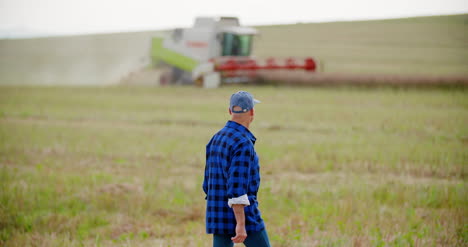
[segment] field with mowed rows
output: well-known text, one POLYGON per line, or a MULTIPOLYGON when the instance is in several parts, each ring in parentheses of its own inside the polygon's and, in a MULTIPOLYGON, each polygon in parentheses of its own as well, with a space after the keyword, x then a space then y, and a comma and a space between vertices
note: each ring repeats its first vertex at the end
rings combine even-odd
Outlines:
MULTIPOLYGON (((147 88, 123 87, 4 87, 0 88, 0 246, 211 246, 211 236, 204 233, 205 201, 201 186, 204 169, 205 146, 213 134, 222 127, 229 118, 227 111, 229 96, 241 87, 226 87, 210 90, 187 87, 147 88)), ((258 139, 256 146, 260 159, 262 181, 259 194, 259 204, 273 246, 468 246, 468 92, 466 88, 448 89, 355 88, 351 87, 328 88, 244 87, 263 102, 255 107, 257 115, 251 129, 258 139)))

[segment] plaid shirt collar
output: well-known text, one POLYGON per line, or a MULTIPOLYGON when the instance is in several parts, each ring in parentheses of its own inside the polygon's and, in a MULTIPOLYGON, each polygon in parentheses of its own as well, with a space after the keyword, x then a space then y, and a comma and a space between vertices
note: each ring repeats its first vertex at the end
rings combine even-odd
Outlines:
POLYGON ((256 137, 244 126, 236 122, 230 120, 226 123, 225 127, 231 128, 241 132, 245 134, 252 142, 254 145, 256 141, 256 137))

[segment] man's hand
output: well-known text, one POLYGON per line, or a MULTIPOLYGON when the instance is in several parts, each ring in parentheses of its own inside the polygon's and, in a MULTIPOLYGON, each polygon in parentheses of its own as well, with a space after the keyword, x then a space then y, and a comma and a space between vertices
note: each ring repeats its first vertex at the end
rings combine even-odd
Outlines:
POLYGON ((243 243, 246 238, 247 238, 247 234, 245 228, 245 226, 241 224, 237 224, 236 227, 236 236, 235 236, 230 239, 235 243, 243 243))
POLYGON ((237 224, 236 225, 236 236, 232 237, 231 240, 235 243, 243 243, 243 242, 247 237, 247 235, 245 227, 245 220, 244 207, 245 205, 238 204, 234 204, 233 203, 232 208, 234 212, 237 224))

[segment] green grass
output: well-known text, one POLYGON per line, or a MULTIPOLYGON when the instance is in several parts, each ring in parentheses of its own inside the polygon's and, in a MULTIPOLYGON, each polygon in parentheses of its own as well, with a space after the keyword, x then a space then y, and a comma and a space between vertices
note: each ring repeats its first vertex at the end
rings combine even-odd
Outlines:
MULTIPOLYGON (((0 246, 210 246, 211 238, 204 233, 204 197, 201 186, 204 163, 204 148, 209 139, 227 120, 227 98, 239 88, 228 87, 212 90, 191 88, 63 87, 0 87, 0 246)), ((263 103, 258 105, 256 118, 251 129, 258 139, 256 147, 261 163, 262 182, 259 196, 260 206, 273 246, 463 246, 468 244, 468 198, 467 194, 468 136, 468 91, 462 89, 330 88, 295 88, 247 87, 263 103)))

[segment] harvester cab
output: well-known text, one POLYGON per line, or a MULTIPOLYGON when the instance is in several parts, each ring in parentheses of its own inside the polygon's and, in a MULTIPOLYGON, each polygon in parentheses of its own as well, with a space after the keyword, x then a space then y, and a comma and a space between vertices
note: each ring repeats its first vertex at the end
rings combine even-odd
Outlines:
POLYGON ((251 57, 253 37, 258 33, 255 28, 241 26, 238 19, 234 17, 223 17, 217 18, 199 17, 192 28, 182 29, 175 29, 171 34, 164 38, 153 38, 152 45, 152 59, 155 64, 163 65, 166 69, 159 80, 161 84, 177 83, 182 84, 194 84, 208 88, 218 87, 222 83, 238 83, 255 81, 258 77, 256 71, 261 70, 296 69, 315 70, 315 62, 312 58, 308 58, 299 63, 294 59, 290 58, 279 64, 276 59, 270 58, 263 61, 251 57))

